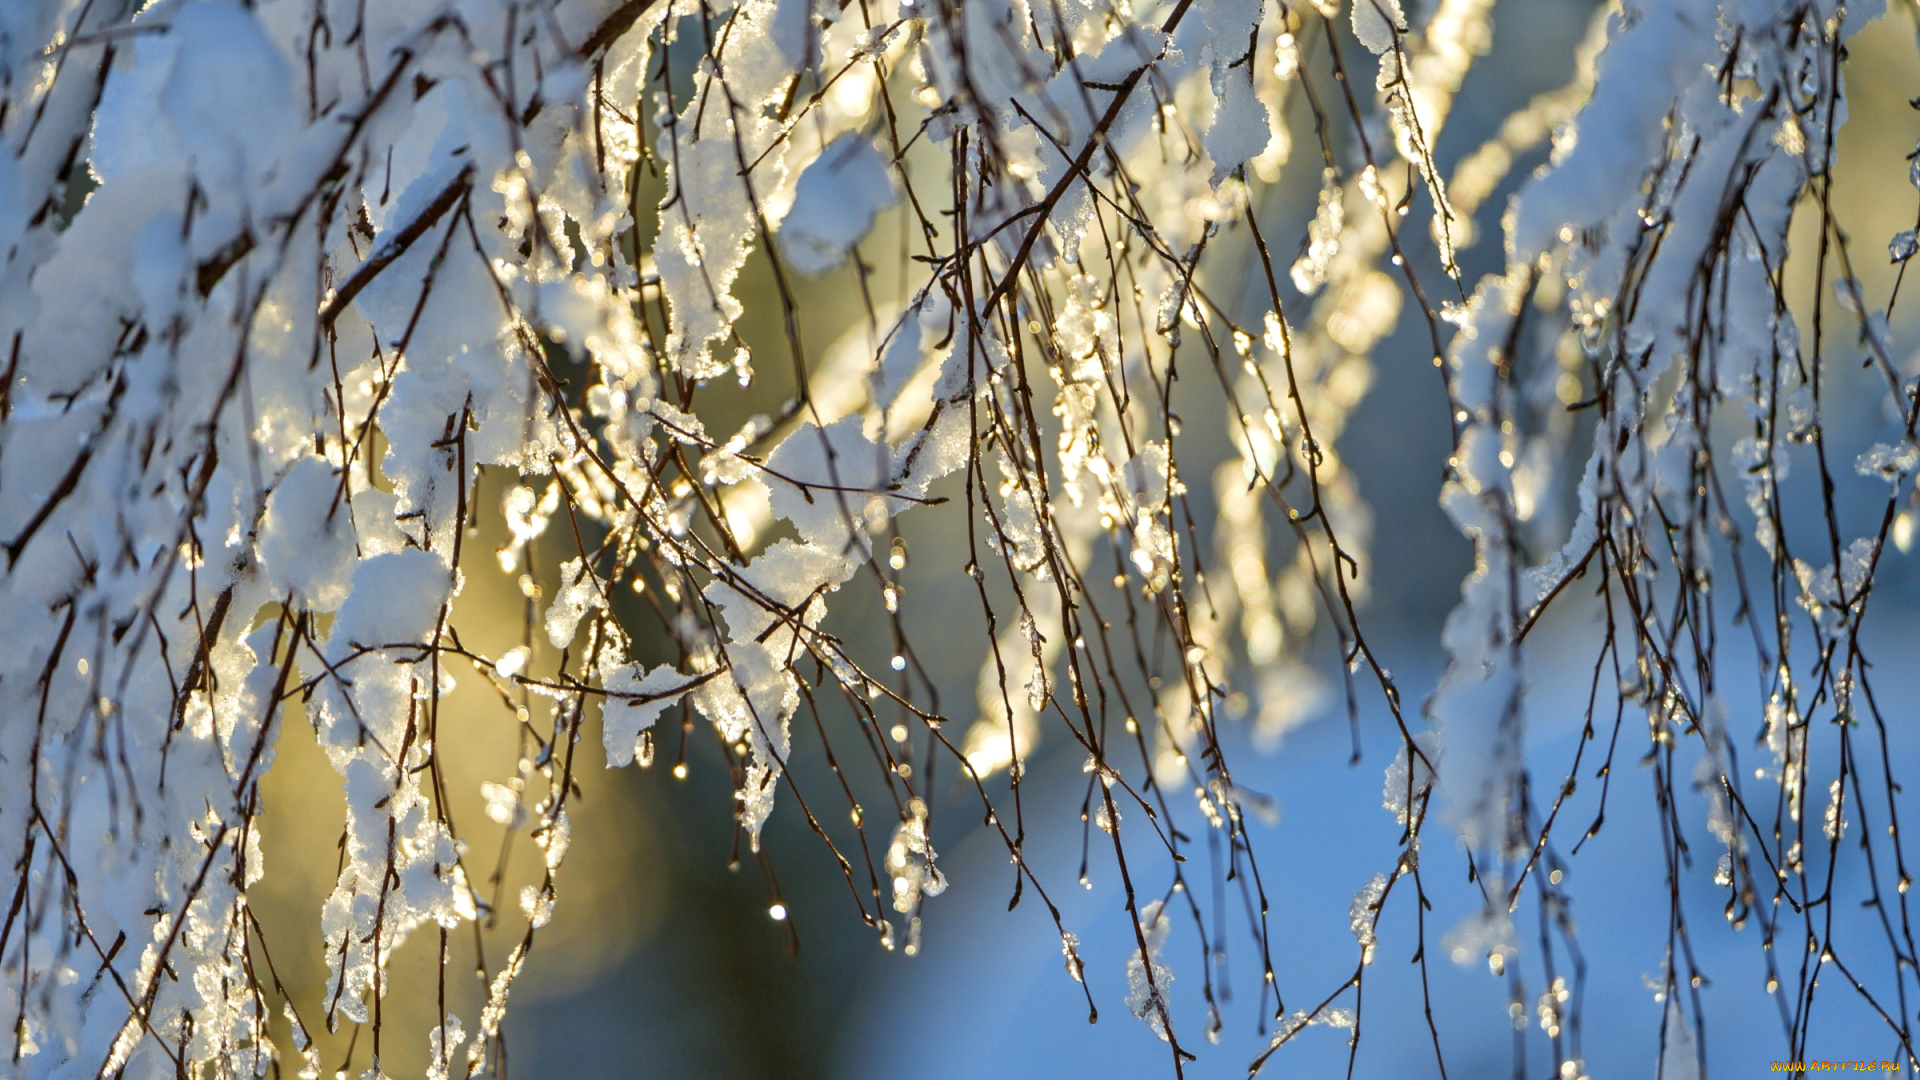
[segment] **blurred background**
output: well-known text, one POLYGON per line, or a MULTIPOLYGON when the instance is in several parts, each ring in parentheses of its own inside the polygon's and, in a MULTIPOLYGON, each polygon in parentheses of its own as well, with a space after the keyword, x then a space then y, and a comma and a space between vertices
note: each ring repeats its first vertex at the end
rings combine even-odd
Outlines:
MULTIPOLYGON (((506 1023, 509 1074, 522 1077, 987 1078, 1171 1075, 1168 1048, 1124 1007, 1133 937, 1111 853, 1096 850, 1080 886, 1082 751, 1055 731, 1044 735, 1024 782, 1028 859, 1080 941, 1098 1024, 1064 968, 1057 932, 1031 888, 1017 909, 1008 854, 948 762, 929 787, 933 843, 952 888, 927 903, 920 955, 887 949, 860 920, 839 866, 783 789, 758 860, 735 833, 726 751, 703 725, 684 735, 685 778, 674 776, 684 734, 673 710, 658 724, 652 768, 605 770, 592 718, 575 772, 581 786, 553 921, 536 940, 506 1023)), ((1277 823, 1250 823, 1269 901, 1277 980, 1287 1009, 1311 1009, 1354 969, 1356 950, 1346 914, 1355 891, 1394 862, 1398 827, 1381 805, 1382 775, 1399 742, 1376 693, 1360 692, 1358 764, 1338 695, 1272 752, 1257 751, 1244 725, 1223 725, 1239 782, 1275 800, 1277 823)), ((1340 445, 1377 522, 1364 624, 1412 707, 1427 697, 1443 669, 1438 635, 1472 555, 1436 503, 1448 432, 1423 326, 1406 317, 1376 351, 1374 384, 1340 445)), ((1581 1047, 1592 1077, 1652 1076, 1659 1052, 1668 897, 1640 719, 1628 715, 1604 829, 1566 867, 1584 969, 1581 1047)), ((450 811, 467 837, 475 889, 501 913, 497 926, 451 934, 446 1002, 472 1023, 484 990, 471 973, 477 948, 495 971, 524 928, 515 899, 540 866, 536 847, 487 783, 511 789, 521 730, 491 687, 468 671, 444 709, 450 811)), ((1905 158, 1920 131, 1914 18, 1906 4, 1854 41, 1837 213, 1866 256, 1855 258, 1870 296, 1891 282, 1879 246, 1915 217, 1905 158)), ((343 815, 338 783, 303 724, 289 724, 264 789, 267 860, 283 859, 250 896, 270 940, 307 941, 338 867, 331 854, 343 815)), ((1565 84, 1596 12, 1589 0, 1501 0, 1489 53, 1473 67, 1436 151, 1447 172, 1533 96, 1565 84)), ((963 566, 965 537, 950 514, 907 514, 906 625, 949 716, 970 722, 985 626, 963 566)), ((1768 995, 1755 929, 1731 930, 1703 871, 1682 887, 1703 970, 1709 1065, 1722 1075, 1749 1075, 1782 1055, 1781 995, 1768 995)), ((1177 1028, 1198 1057, 1186 1076, 1241 1076, 1270 1038, 1238 891, 1195 897, 1227 916, 1220 1043, 1206 1043, 1200 943, 1179 920, 1167 947, 1177 1028)), ((1478 959, 1431 964, 1434 1015, 1452 1079, 1554 1073, 1530 1006, 1514 1018, 1511 985, 1478 959)), ((1362 1007, 1356 1076, 1438 1075, 1421 1003, 1411 904, 1390 904, 1362 1007)), ((1591 603, 1561 607, 1533 639, 1528 747, 1539 770, 1558 776, 1575 749, 1597 637, 1591 603)), ((769 268, 757 254, 738 287, 750 314, 741 333, 762 354, 758 382, 707 420, 716 432, 792 392, 777 320, 769 268)), ((513 575, 470 570, 460 602, 474 651, 495 656, 520 643, 544 606, 513 575)), ((1295 158, 1257 202, 1264 232, 1287 252, 1304 234, 1320 181, 1309 117, 1294 95, 1295 158)), ((865 318, 856 270, 796 281, 808 354, 819 357, 865 318)), ((1914 556, 1890 557, 1868 627, 1884 662, 1914 655, 1920 636, 1914 556)), ((1479 906, 1451 834, 1437 821, 1427 836, 1430 949, 1479 906)), ((1856 998, 1823 994, 1814 1053, 1830 1058, 1894 1057, 1895 1044, 1856 998)), ((885 656, 893 646, 873 581, 859 578, 835 598, 828 626, 860 655, 885 656)), ((844 851, 846 807, 803 706, 791 770, 844 851)), ((388 1001, 411 1033, 431 1027, 435 934, 419 930, 395 959, 410 994, 388 1001)), ((1348 1071, 1347 1031, 1316 1026, 1268 1063, 1267 1076, 1340 1076, 1348 1071)), ((1515 185, 1546 157, 1544 146, 1521 158, 1480 212, 1480 243, 1462 253, 1466 282, 1501 267, 1497 219, 1515 185)), ((1889 433, 1871 386, 1838 361, 1833 401, 1865 418, 1833 454, 1841 461, 1889 433)), ((1883 663, 1883 705, 1910 726, 1920 678, 1910 660, 1883 663)), ((326 974, 321 955, 275 953, 276 974, 295 995, 316 993, 326 974)), ((850 717, 822 696, 821 731, 843 756, 868 753, 850 717)), ((1183 452, 1187 474, 1204 477, 1229 446, 1197 430, 1183 452)), ((556 538, 529 553, 531 581, 551 596, 564 548, 556 538)), ((1601 787, 1583 775, 1562 836, 1573 837, 1596 814, 1601 787)), ((383 1048, 389 1075, 421 1075, 425 1045, 383 1048)), ((368 1059, 344 1032, 322 1039, 327 1067, 368 1059)), ((884 218, 864 248, 883 251, 903 243, 899 214, 884 218)), ((1733 730, 1743 739, 1759 728, 1759 702, 1734 700, 1733 730)), ((1220 416, 1218 394, 1193 382, 1187 415, 1220 416)), ((477 541, 490 549, 507 540, 499 515, 482 511, 477 541)), ((1257 326, 1264 283, 1247 279, 1239 316, 1257 326)), ((1522 947, 1527 1002, 1542 992, 1539 958, 1522 947)), ((1710 852, 1703 801, 1677 814, 1710 852)), ((1332 640, 1316 640, 1307 652, 1337 686, 1332 640)), ((1895 772, 1920 760, 1920 737, 1894 744, 1895 772)), ((1516 915, 1523 944, 1541 937, 1531 900, 1516 915)), ((490 475, 481 505, 494 506, 516 478, 490 475)), ((1210 484, 1193 483, 1196 519, 1210 519, 1210 484)), ((876 298, 897 297, 882 268, 866 284, 876 298)), ((1440 279, 1430 242, 1414 254, 1431 281, 1440 279)), ((1913 321, 1895 317, 1894 336, 1912 354, 1913 321)), ((628 597, 627 626, 650 622, 638 598, 628 597)))

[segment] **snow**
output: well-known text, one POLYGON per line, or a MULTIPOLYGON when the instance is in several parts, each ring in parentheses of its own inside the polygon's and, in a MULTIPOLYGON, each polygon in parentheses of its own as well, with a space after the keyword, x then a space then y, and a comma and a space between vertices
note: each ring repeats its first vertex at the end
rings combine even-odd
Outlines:
POLYGON ((879 213, 894 203, 898 196, 885 159, 869 140, 850 132, 829 144, 800 172, 794 202, 778 229, 782 253, 789 264, 806 274, 821 274, 844 262, 850 250, 870 232, 879 213))
POLYGON ((829 550, 843 551, 851 545, 864 544, 877 505, 884 514, 891 470, 891 455, 885 444, 868 439, 858 416, 844 418, 822 429, 805 424, 768 457, 764 478, 769 485, 774 515, 792 522, 803 539, 829 550))
POLYGON ((671 164, 654 257, 675 323, 665 350, 675 367, 693 377, 707 379, 726 370, 711 350, 744 310, 731 291, 761 223, 749 186, 765 191, 780 184, 785 168, 786 144, 775 144, 777 124, 757 112, 780 88, 793 66, 768 31, 778 18, 778 5, 767 0, 747 0, 730 21, 720 61, 735 76, 722 97, 741 102, 739 116, 719 102, 709 109, 711 69, 704 67, 695 75, 693 95, 674 119, 664 118, 657 155, 671 164), (765 154, 748 185, 735 181, 735 175, 765 154))
POLYGON ((1338 172, 1329 167, 1324 173, 1317 212, 1309 228, 1309 241, 1306 249, 1289 270, 1295 289, 1311 296, 1326 282, 1332 262, 1339 252, 1344 221, 1344 201, 1338 172))
POLYGON ((1885 480, 1897 489, 1904 480, 1920 468, 1920 446, 1910 440, 1897 446, 1883 443, 1876 444, 1859 455, 1855 463, 1855 472, 1863 476, 1876 476, 1885 480))
POLYGON ((560 587, 546 613, 545 626, 549 643, 556 649, 567 649, 574 642, 581 619, 591 610, 606 608, 604 586, 586 565, 583 559, 575 558, 562 564, 560 587))
POLYGON ((160 89, 158 103, 217 215, 245 209, 249 192, 259 184, 300 126, 296 121, 292 68, 257 19, 235 0, 206 0, 181 6, 170 20, 168 37, 178 41, 170 75, 160 89), (234 108, 236 101, 245 101, 246 108, 234 108))
POLYGON ((1385 53, 1394 47, 1397 35, 1406 33, 1407 25, 1399 0, 1353 0, 1351 11, 1351 23, 1355 36, 1365 48, 1376 54, 1385 53))
POLYGON ((1260 100, 1250 75, 1241 74, 1224 76, 1216 93, 1218 99, 1217 110, 1206 140, 1206 149, 1214 164, 1212 183, 1217 185, 1267 147, 1272 137, 1269 110, 1260 100))
POLYGON ((296 594, 312 611, 325 612, 337 611, 350 595, 350 576, 355 573, 356 553, 351 504, 341 497, 343 480, 322 458, 306 457, 296 462, 281 479, 268 498, 259 538, 260 554, 275 594, 296 594))
POLYGON ((639 665, 629 663, 603 676, 605 699, 602 707, 603 743, 609 767, 627 766, 634 761, 641 734, 651 728, 661 713, 677 703, 678 694, 670 692, 677 688, 684 690, 689 680, 669 666, 661 666, 643 674, 639 665))
POLYGON ((1169 1039, 1165 1013, 1168 1007, 1170 984, 1175 976, 1170 968, 1158 961, 1171 926, 1171 919, 1164 911, 1163 901, 1154 900, 1140 908, 1139 927, 1146 944, 1144 953, 1136 950, 1126 963, 1129 994, 1126 1000, 1129 1011, 1144 1022, 1165 1042, 1169 1039))
POLYGON ((1714 23, 1713 4, 1706 0, 1683 0, 1646 6, 1629 26, 1613 15, 1609 46, 1601 57, 1593 94, 1576 123, 1577 140, 1566 150, 1555 154, 1554 169, 1528 186, 1518 199, 1510 244, 1521 261, 1548 250, 1563 227, 1578 229, 1596 225, 1638 194, 1642 173, 1619 166, 1621 162, 1651 162, 1664 135, 1662 121, 1687 80, 1695 79, 1717 47, 1712 34, 1698 32, 1714 23))
MULTIPOLYGON (((568 784, 544 772, 597 713, 607 765, 632 764, 669 708, 710 725, 737 760, 736 819, 757 852, 794 759, 810 764, 803 700, 906 698, 879 767, 894 808, 877 919, 918 951, 924 906, 945 889, 920 751, 947 719, 970 781, 1024 772, 1043 742, 1123 724, 1144 753, 1131 774, 1088 746, 1089 828, 1116 844, 1189 823, 1236 830, 1267 804, 1228 774, 1215 721, 1245 716, 1264 745, 1304 723, 1324 691, 1310 651, 1364 607, 1374 517, 1340 448, 1411 294, 1384 268, 1406 205, 1449 219, 1444 170, 1429 154, 1488 30, 1486 0, 1313 7, 1379 59, 1373 162, 1323 160, 1311 223, 1263 238, 1306 303, 1291 315, 1230 263, 1288 152, 1290 88, 1323 85, 1298 10, 1247 0, 1164 5, 964 3, 938 18, 924 4, 739 0, 715 29, 693 4, 648 4, 624 34, 598 34, 612 0, 527 9, 501 0, 375 3, 349 28, 289 0, 21 0, 0 14, 0 780, 0 855, 30 883, 75 875, 72 921, 39 905, 0 946, 0 1010, 12 1010, 22 1076, 262 1074, 278 1059, 318 1069, 313 1025, 371 1022, 407 937, 479 917, 435 763, 473 720, 441 708, 454 677, 503 691, 514 723, 547 743, 476 784, 487 820, 535 838, 547 876, 497 915, 529 935, 567 918, 568 784), (293 1053, 273 1045, 241 923, 251 889, 295 866, 253 827, 279 731, 308 722, 346 800, 342 854, 308 946, 325 945, 327 1004, 290 1007, 293 1053), (925 712, 910 648, 847 627, 904 628, 928 590, 908 571, 902 525, 975 542, 944 574, 992 628, 931 666, 979 675, 950 717, 925 712), (791 312, 804 388, 753 367, 779 306, 754 258, 809 299, 859 248, 862 297, 791 312), (464 584, 499 567, 526 602, 532 636, 484 646, 464 584), (132 1010, 82 977, 91 945, 124 932, 132 1010), (1143 776, 1181 794, 1179 822, 1120 799, 1143 776), (1217 361, 1225 415, 1195 416, 1200 346, 1217 361), (474 540, 498 512, 508 541, 490 554, 474 540)), ((1428 282, 1452 343, 1434 342, 1453 415, 1441 506, 1475 553, 1441 643, 1451 661, 1381 791, 1415 858, 1429 790, 1494 887, 1523 846, 1508 809, 1530 779, 1536 669, 1521 628, 1599 546, 1648 554, 1602 571, 1660 597, 1693 552, 1749 533, 1812 638, 1847 640, 1891 551, 1851 521, 1816 546, 1775 527, 1786 481, 1849 399, 1816 395, 1793 315, 1773 302, 1789 225, 1845 101, 1821 66, 1875 6, 1822 4, 1796 29, 1770 4, 1676 0, 1613 13, 1587 103, 1510 205, 1504 267, 1478 283, 1428 282), (1535 406, 1598 374, 1591 445, 1535 406), (1581 363, 1508 353, 1531 302, 1581 363), (1689 332, 1704 259, 1719 302, 1710 372, 1689 332), (1729 520, 1696 496, 1701 460, 1728 465, 1729 520), (1569 500, 1547 467, 1571 447, 1586 461, 1569 500), (1745 204, 1736 223, 1720 213, 1735 175, 1745 204)), ((1905 552, 1920 451, 1901 427, 1860 425, 1820 474, 1867 491, 1905 552)), ((1725 793, 1739 772, 1725 699, 1683 680, 1625 690, 1655 734, 1701 735, 1696 783, 1725 793)), ((1158 898, 1129 915, 1128 1008, 1169 1042, 1171 910, 1158 898)), ((472 1076, 499 1030, 526 947, 490 971, 472 1032, 449 1014, 425 1033, 437 1078, 463 1041, 472 1076)), ((1838 664, 1832 684, 1767 704, 1771 783, 1816 785, 1788 738, 1811 698, 1851 709, 1855 663, 1838 664)), ((1849 269, 1837 279, 1838 317, 1900 392, 1893 316, 1849 269)), ((1490 904, 1446 938, 1468 961, 1520 959, 1512 921, 1490 904)), ((1352 898, 1347 924, 1370 959, 1385 873, 1352 898)), ((1668 1001, 1670 1076, 1694 1059, 1684 1008, 1668 1001)), ((1285 1017, 1282 1030, 1358 1022, 1333 1006, 1285 1017)), ((1716 795, 1708 828, 1736 865, 1731 809, 1716 795)), ((1057 925, 1071 974, 1083 976, 1075 935, 1057 925)), ((1908 230, 1888 244, 1896 265, 1915 253, 1908 230)), ((1830 786, 1829 836, 1850 812, 1830 786)))
POLYGON ((1380 908, 1387 886, 1387 877, 1383 874, 1376 874, 1355 896, 1349 909, 1349 925, 1362 951, 1363 963, 1370 963, 1377 940, 1375 925, 1380 917, 1380 908))
POLYGON ((362 559, 352 570, 349 599, 342 605, 332 625, 329 644, 336 660, 361 647, 381 647, 421 642, 428 638, 437 624, 444 604, 450 600, 454 587, 448 566, 439 556, 420 549, 411 549, 362 559))

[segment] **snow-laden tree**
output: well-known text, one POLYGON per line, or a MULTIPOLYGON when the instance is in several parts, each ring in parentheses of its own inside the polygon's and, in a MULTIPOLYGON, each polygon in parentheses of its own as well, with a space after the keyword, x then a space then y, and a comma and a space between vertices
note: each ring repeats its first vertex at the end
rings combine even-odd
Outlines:
MULTIPOLYGON (((1358 1028, 1363 987, 1452 959, 1508 970, 1524 1027, 1513 916, 1523 899, 1571 950, 1566 840, 1589 826, 1558 814, 1580 781, 1645 755, 1663 808, 1697 785, 1712 805, 1706 825, 1663 812, 1664 873, 1673 885, 1661 1070, 1694 1075, 1704 1019, 1679 881, 1709 875, 1765 956, 1789 1057, 1805 1057, 1817 986, 1870 1003, 1907 1059, 1917 979, 1893 760, 1911 702, 1877 697, 1863 620, 1914 529, 1916 382, 1889 329, 1899 295, 1868 295, 1854 260, 1915 255, 1915 236, 1850 237, 1832 200, 1852 35, 1883 13, 1877 0, 1627 0, 1597 16, 1564 88, 1537 97, 1449 171, 1432 149, 1492 28, 1493 0, 857 0, 8 0, 0 10, 0 842, 15 881, 0 898, 0 1072, 33 1077, 321 1075, 317 1033, 365 1024, 378 1078, 385 997, 389 959, 410 936, 439 934, 442 1008, 431 1031, 385 1031, 386 1045, 426 1043, 432 1077, 488 1074, 514 982, 565 889, 574 770, 654 761, 661 717, 710 728, 732 753, 737 819, 751 849, 786 787, 882 941, 917 950, 923 905, 946 887, 930 837, 933 777, 960 777, 1013 860, 1014 890, 1054 912, 1071 978, 1093 979, 1041 876, 1023 860, 1022 762, 1044 738, 1085 747, 1087 835, 1117 860, 1137 938, 1128 1004, 1168 1045, 1172 1072, 1218 1027, 1209 941, 1251 934, 1272 1055, 1310 1024, 1358 1028), (1263 877, 1220 731, 1242 714, 1270 742, 1331 697, 1384 699, 1398 730, 1379 828, 1400 830, 1400 856, 1354 898, 1355 967, 1303 986, 1274 978, 1263 877), (1442 501, 1477 558, 1443 638, 1453 664, 1437 687, 1398 685, 1364 629, 1372 516, 1338 446, 1385 337, 1406 320, 1431 347, 1431 401, 1452 430, 1442 501), (246 891, 269 870, 258 789, 288 724, 312 727, 347 795, 338 881, 307 936, 272 948, 324 951, 328 985, 304 997, 281 986, 246 891), (545 872, 501 913, 448 810, 439 752, 479 719, 440 707, 456 676, 494 689, 528 752, 488 794, 490 816, 531 827, 545 872), (901 616, 912 604, 903 514, 965 534, 968 560, 914 572, 970 575, 987 631, 976 650, 978 700, 940 704, 901 616), (1528 635, 1551 607, 1598 598, 1586 736, 1573 763, 1527 755, 1528 635), (864 811, 844 775, 789 775, 789 755, 833 705, 864 730, 886 810, 864 811), (521 646, 485 656, 462 639, 462 585, 505 572, 539 609, 521 646), (444 1006, 449 937, 481 917, 523 920, 509 954, 479 957, 485 1008, 462 1018, 444 1006), (810 356, 795 281, 830 272, 859 284, 859 316, 838 349, 810 356), (1427 917, 1422 838, 1461 837, 1483 904, 1427 917), (891 653, 861 656, 822 621, 855 594, 895 628, 891 653), (1372 975, 1383 911, 1418 911, 1417 966, 1372 975), (1285 167, 1318 177, 1317 213, 1287 235, 1267 208, 1285 167), (1336 643, 1347 674, 1331 695, 1305 653, 1313 639, 1336 643), (1233 872, 1211 883, 1183 861, 1210 830, 1233 872), (1167 987, 1176 975, 1205 983, 1206 1017, 1178 1016, 1167 987), (1199 930, 1202 959, 1188 967, 1160 949, 1175 921, 1199 930), (1505 269, 1470 281, 1456 256, 1499 239, 1505 269), (740 333, 745 318, 777 319, 784 345, 753 353, 740 333), (1837 939, 1833 909, 1875 908, 1874 935, 1837 939), (1184 455, 1183 423, 1231 444, 1225 461, 1184 455), (568 553, 549 592, 530 573, 540 538, 568 553), (1246 931, 1222 924, 1202 888, 1246 898, 1246 931), (1551 158, 1496 205, 1516 160, 1551 141, 1551 158), (475 522, 503 515, 511 542, 475 551, 475 522), (1857 456, 1828 445, 1870 427, 1890 434, 1857 456), (1865 363, 1879 394, 1833 395, 1865 363)), ((1561 1077, 1582 1076, 1577 1005, 1542 930, 1537 1011, 1561 1077)), ((1870 177, 1888 199, 1915 200, 1904 174, 1870 177)))

